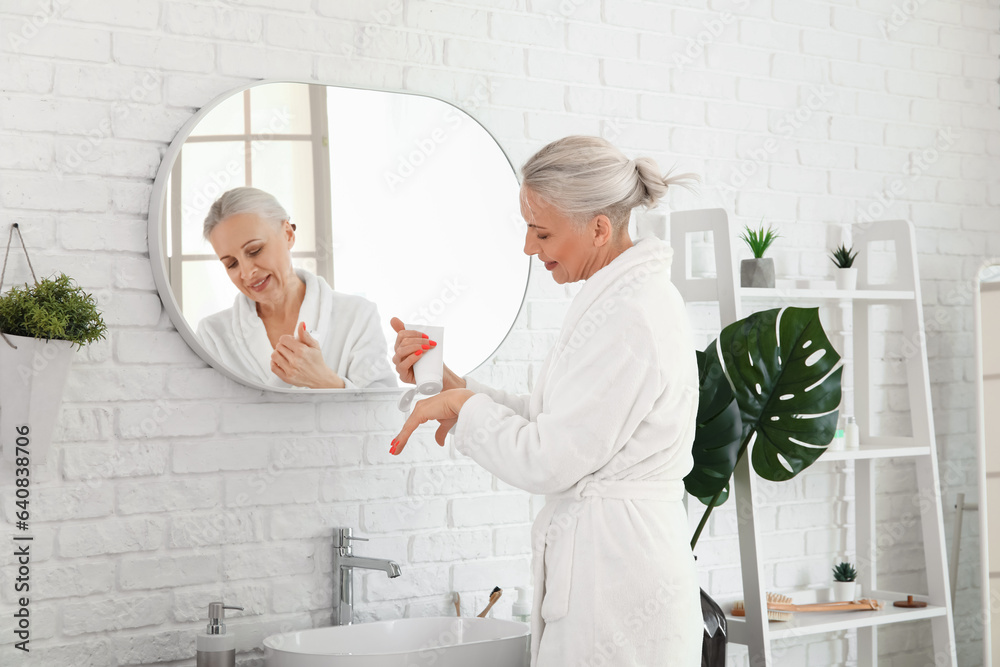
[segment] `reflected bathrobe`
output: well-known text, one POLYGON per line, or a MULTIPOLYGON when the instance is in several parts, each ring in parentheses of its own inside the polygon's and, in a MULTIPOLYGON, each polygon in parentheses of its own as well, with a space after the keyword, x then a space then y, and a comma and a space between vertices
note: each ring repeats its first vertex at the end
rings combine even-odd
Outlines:
MULTIPOLYGON (((325 363, 343 379, 347 389, 370 387, 397 387, 396 375, 389 361, 386 340, 381 329, 376 305, 362 297, 335 292, 323 278, 302 269, 296 269, 296 273, 305 283, 306 291, 297 320, 305 323, 312 336, 319 342, 325 363)), ((293 386, 283 381, 270 370, 273 350, 263 323, 256 311, 256 302, 239 292, 232 307, 204 318, 198 326, 196 335, 211 355, 236 374, 269 386, 289 388, 293 386)))
POLYGON ((683 478, 690 470, 698 400, 698 375, 694 344, 682 298, 669 279, 672 249, 659 239, 645 239, 625 251, 589 278, 570 305, 556 344, 542 368, 531 396, 513 396, 468 379, 468 387, 477 393, 463 405, 454 431, 456 448, 511 485, 548 497, 532 528, 534 601, 531 650, 533 667, 662 666, 699 667, 703 634, 699 591, 686 514, 682 505, 683 478))

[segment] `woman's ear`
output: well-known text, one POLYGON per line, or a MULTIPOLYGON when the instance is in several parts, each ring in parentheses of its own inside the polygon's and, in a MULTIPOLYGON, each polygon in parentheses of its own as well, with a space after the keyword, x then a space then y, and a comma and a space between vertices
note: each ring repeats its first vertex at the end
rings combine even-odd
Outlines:
POLYGON ((282 230, 288 244, 288 248, 290 249, 294 246, 295 240, 295 234, 296 226, 286 219, 282 224, 282 230))
POLYGON ((593 231, 593 239, 595 247, 601 247, 611 241, 614 234, 614 230, 610 220, 607 215, 601 214, 594 217, 589 225, 593 231))

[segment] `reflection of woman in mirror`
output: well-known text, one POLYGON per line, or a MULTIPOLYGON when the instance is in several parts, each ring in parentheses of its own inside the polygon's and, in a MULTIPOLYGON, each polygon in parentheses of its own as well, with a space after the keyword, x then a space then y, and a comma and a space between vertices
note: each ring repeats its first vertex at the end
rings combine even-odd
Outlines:
POLYGON ((374 386, 396 386, 375 305, 361 297, 334 292, 323 278, 292 266, 291 249, 295 242, 295 225, 290 223, 288 214, 273 196, 256 188, 242 187, 225 192, 211 207, 204 224, 204 237, 210 242, 239 293, 233 307, 207 317, 199 323, 197 335, 209 352, 237 374, 248 376, 266 385, 317 388, 358 388, 374 386))
MULTIPOLYGON (((691 470, 699 384, 694 341, 680 294, 670 281, 671 247, 654 237, 632 243, 627 230, 632 208, 653 205, 672 183, 685 183, 686 176, 664 177, 650 157, 631 160, 605 140, 594 137, 569 137, 545 146, 522 168, 521 210, 527 225, 524 252, 538 257, 558 284, 586 281, 568 309, 559 336, 529 396, 515 396, 445 371, 445 391, 418 403, 390 450, 398 455, 419 423, 438 420, 437 442, 453 429, 456 448, 511 485, 548 497, 532 528, 535 597, 532 618, 532 665, 539 667, 586 664, 595 656, 604 655, 604 664, 699 666, 703 633, 699 590, 683 502, 683 478, 691 470)), ((427 341, 394 319, 397 338, 393 360, 403 381, 412 381, 412 368, 427 341)))

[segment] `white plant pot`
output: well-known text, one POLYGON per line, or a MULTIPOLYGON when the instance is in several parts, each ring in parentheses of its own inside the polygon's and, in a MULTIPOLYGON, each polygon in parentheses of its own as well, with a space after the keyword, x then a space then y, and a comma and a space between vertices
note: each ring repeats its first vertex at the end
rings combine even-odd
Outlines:
POLYGON ((831 601, 837 602, 846 601, 853 601, 856 599, 857 581, 846 582, 834 581, 831 587, 831 601))
POLYGON ((856 290, 857 284, 858 268, 837 268, 835 271, 836 285, 838 290, 856 290))
POLYGON ((73 353, 73 344, 63 340, 45 340, 7 334, 6 338, 18 348, 13 348, 0 337, 0 442, 5 460, 13 464, 18 443, 28 451, 30 464, 42 463, 46 461, 73 353))

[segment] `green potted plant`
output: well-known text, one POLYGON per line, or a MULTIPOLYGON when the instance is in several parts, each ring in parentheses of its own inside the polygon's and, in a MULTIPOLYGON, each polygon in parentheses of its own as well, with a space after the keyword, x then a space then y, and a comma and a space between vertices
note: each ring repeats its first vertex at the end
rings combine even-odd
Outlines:
POLYGON ((841 377, 840 356, 831 344, 819 320, 818 308, 789 308, 760 311, 725 327, 717 339, 699 354, 700 394, 693 454, 695 466, 684 480, 687 491, 707 506, 691 543, 695 546, 713 508, 724 503, 728 497, 729 483, 738 461, 748 454, 755 473, 771 481, 788 481, 817 460, 831 442, 836 430, 841 399, 841 377))
MULTIPOLYGON (((717 339, 697 355, 699 370, 699 400, 693 449, 694 467, 684 480, 687 491, 707 506, 690 543, 693 550, 714 508, 728 499, 730 480, 739 461, 748 455, 755 473, 768 480, 779 481, 791 479, 818 459, 835 435, 841 398, 841 368, 837 367, 840 359, 819 322, 818 309, 788 308, 757 312, 724 328, 717 339), (822 349, 823 354, 809 364, 806 360, 822 349)), ((716 664, 724 663, 725 647, 724 615, 702 590, 702 611, 706 627, 702 653, 723 656, 716 664), (717 623, 722 616, 722 636, 709 634, 710 622, 717 623)))
POLYGON ((836 267, 836 284, 838 289, 843 290, 852 290, 856 289, 857 281, 857 268, 853 267, 853 264, 858 252, 853 250, 853 246, 846 246, 842 244, 838 248, 831 252, 830 258, 836 267))
POLYGON ((857 587, 856 580, 857 574, 856 570, 852 564, 848 562, 841 562, 833 568, 834 581, 831 590, 831 601, 854 601, 856 598, 856 591, 857 587))
POLYGON ((44 462, 49 445, 74 349, 105 337, 106 327, 93 296, 86 293, 63 273, 28 285, 13 287, 0 297, 0 438, 8 460, 14 460, 15 440, 19 437, 28 439, 31 463, 44 462))
POLYGON ((775 276, 773 258, 764 258, 764 253, 779 236, 771 225, 765 230, 762 219, 759 229, 754 229, 747 225, 739 238, 745 242, 753 254, 753 259, 742 260, 740 267, 741 287, 754 287, 773 288, 775 284, 775 276))

